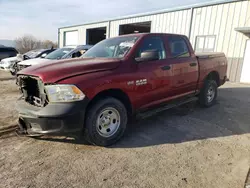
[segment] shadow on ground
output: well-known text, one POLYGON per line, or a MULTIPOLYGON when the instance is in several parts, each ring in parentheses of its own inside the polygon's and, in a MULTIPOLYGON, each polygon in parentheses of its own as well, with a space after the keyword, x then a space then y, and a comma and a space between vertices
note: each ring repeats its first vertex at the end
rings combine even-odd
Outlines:
MULTIPOLYGON (((250 87, 246 86, 236 87, 236 85, 230 84, 231 88, 220 88, 219 92, 218 101, 215 105, 210 108, 201 108, 198 104, 194 103, 173 109, 168 110, 146 119, 135 122, 129 125, 127 132, 123 138, 116 144, 110 147, 113 148, 130 148, 151 146, 172 143, 179 143, 191 141, 235 135, 250 133, 250 87)), ((72 139, 48 137, 39 137, 35 139, 41 140, 63 142, 77 144, 87 144, 81 139, 72 139)))
POLYGON ((12 77, 14 76, 10 77, 0 78, 0 81, 2 81, 15 80, 16 78, 17 77, 12 77))

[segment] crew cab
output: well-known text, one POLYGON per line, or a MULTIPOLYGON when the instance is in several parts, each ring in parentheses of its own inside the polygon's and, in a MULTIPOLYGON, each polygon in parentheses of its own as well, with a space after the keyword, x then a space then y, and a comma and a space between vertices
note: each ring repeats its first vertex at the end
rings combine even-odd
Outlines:
POLYGON ((54 61, 50 63, 33 66, 19 72, 17 76, 17 82, 23 94, 16 104, 19 112, 19 124, 21 133, 30 134, 65 134, 82 131, 84 139, 95 145, 106 146, 116 143, 122 136, 127 126, 128 118, 145 117, 153 114, 197 99, 202 106, 209 107, 214 104, 217 96, 217 88, 226 82, 227 61, 223 53, 211 53, 195 55, 187 36, 171 34, 148 33, 146 34, 139 34, 125 35, 104 40, 97 44, 85 53, 82 58, 54 61))

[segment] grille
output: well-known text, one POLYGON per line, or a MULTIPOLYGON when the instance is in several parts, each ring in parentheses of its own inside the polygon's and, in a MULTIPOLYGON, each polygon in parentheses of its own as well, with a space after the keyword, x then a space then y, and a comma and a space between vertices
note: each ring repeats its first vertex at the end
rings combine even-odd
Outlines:
POLYGON ((44 92, 44 87, 42 82, 40 79, 28 76, 18 76, 17 81, 18 84, 23 95, 23 99, 30 104, 33 105, 40 107, 42 107, 46 105, 46 95, 44 92))

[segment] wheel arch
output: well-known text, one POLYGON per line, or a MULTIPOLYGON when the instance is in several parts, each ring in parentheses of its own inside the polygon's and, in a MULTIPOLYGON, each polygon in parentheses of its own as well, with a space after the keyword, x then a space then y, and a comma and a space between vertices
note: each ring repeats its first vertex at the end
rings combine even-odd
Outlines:
POLYGON ((115 88, 109 89, 101 91, 94 96, 91 100, 87 106, 87 112, 89 108, 98 101, 106 97, 112 97, 117 99, 122 102, 127 110, 129 116, 133 114, 133 106, 129 97, 127 93, 120 89, 115 88))
POLYGON ((211 72, 205 77, 204 81, 209 80, 215 80, 217 84, 217 86, 220 86, 220 80, 219 73, 217 71, 213 71, 211 72))

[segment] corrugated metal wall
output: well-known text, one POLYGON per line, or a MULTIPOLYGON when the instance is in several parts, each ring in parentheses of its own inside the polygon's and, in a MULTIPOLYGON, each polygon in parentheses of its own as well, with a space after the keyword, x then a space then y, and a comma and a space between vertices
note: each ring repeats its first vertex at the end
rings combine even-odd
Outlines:
POLYGON ((192 24, 191 35, 190 39, 193 46, 195 46, 195 42, 196 36, 201 35, 215 35, 216 37, 215 52, 224 52, 228 59, 228 70, 227 74, 229 77, 230 81, 239 82, 240 80, 244 54, 245 45, 246 43, 247 37, 240 33, 233 30, 238 27, 250 26, 249 20, 250 18, 250 1, 238 1, 240 2, 229 3, 199 8, 195 8, 193 14, 193 19, 192 24))
POLYGON ((100 23, 92 24, 77 26, 73 27, 65 28, 60 29, 59 38, 60 44, 59 42, 59 47, 63 47, 64 41, 63 43, 64 37, 64 32, 72 31, 77 30, 78 32, 78 45, 82 45, 86 44, 86 30, 89 29, 93 28, 106 27, 107 29, 106 36, 109 36, 109 23, 107 22, 102 22, 100 23))
POLYGON ((191 22, 192 9, 189 9, 177 11, 144 16, 123 19, 110 21, 110 29, 109 26, 109 22, 105 22, 60 29, 60 48, 63 44, 63 35, 65 31, 78 30, 79 38, 79 44, 86 44, 86 29, 90 28, 107 27, 107 36, 114 37, 119 35, 119 26, 125 24, 143 22, 151 21, 151 32, 174 33, 188 35, 190 26, 191 26, 191 31, 190 40, 194 48, 196 37, 202 35, 216 35, 215 52, 224 52, 228 59, 228 75, 230 80, 238 82, 240 79, 243 61, 245 45, 248 38, 242 34, 233 30, 237 27, 242 27, 246 26, 250 27, 250 0, 245 0, 231 3, 227 3, 197 8, 193 8, 193 17, 191 22))
POLYGON ((189 9, 185 10, 173 12, 164 13, 160 14, 147 16, 137 17, 126 19, 111 21, 110 28, 110 37, 114 37, 119 35, 119 26, 125 24, 143 22, 151 21, 151 32, 176 33, 181 34, 188 35, 190 21, 191 15, 191 10, 189 9))

